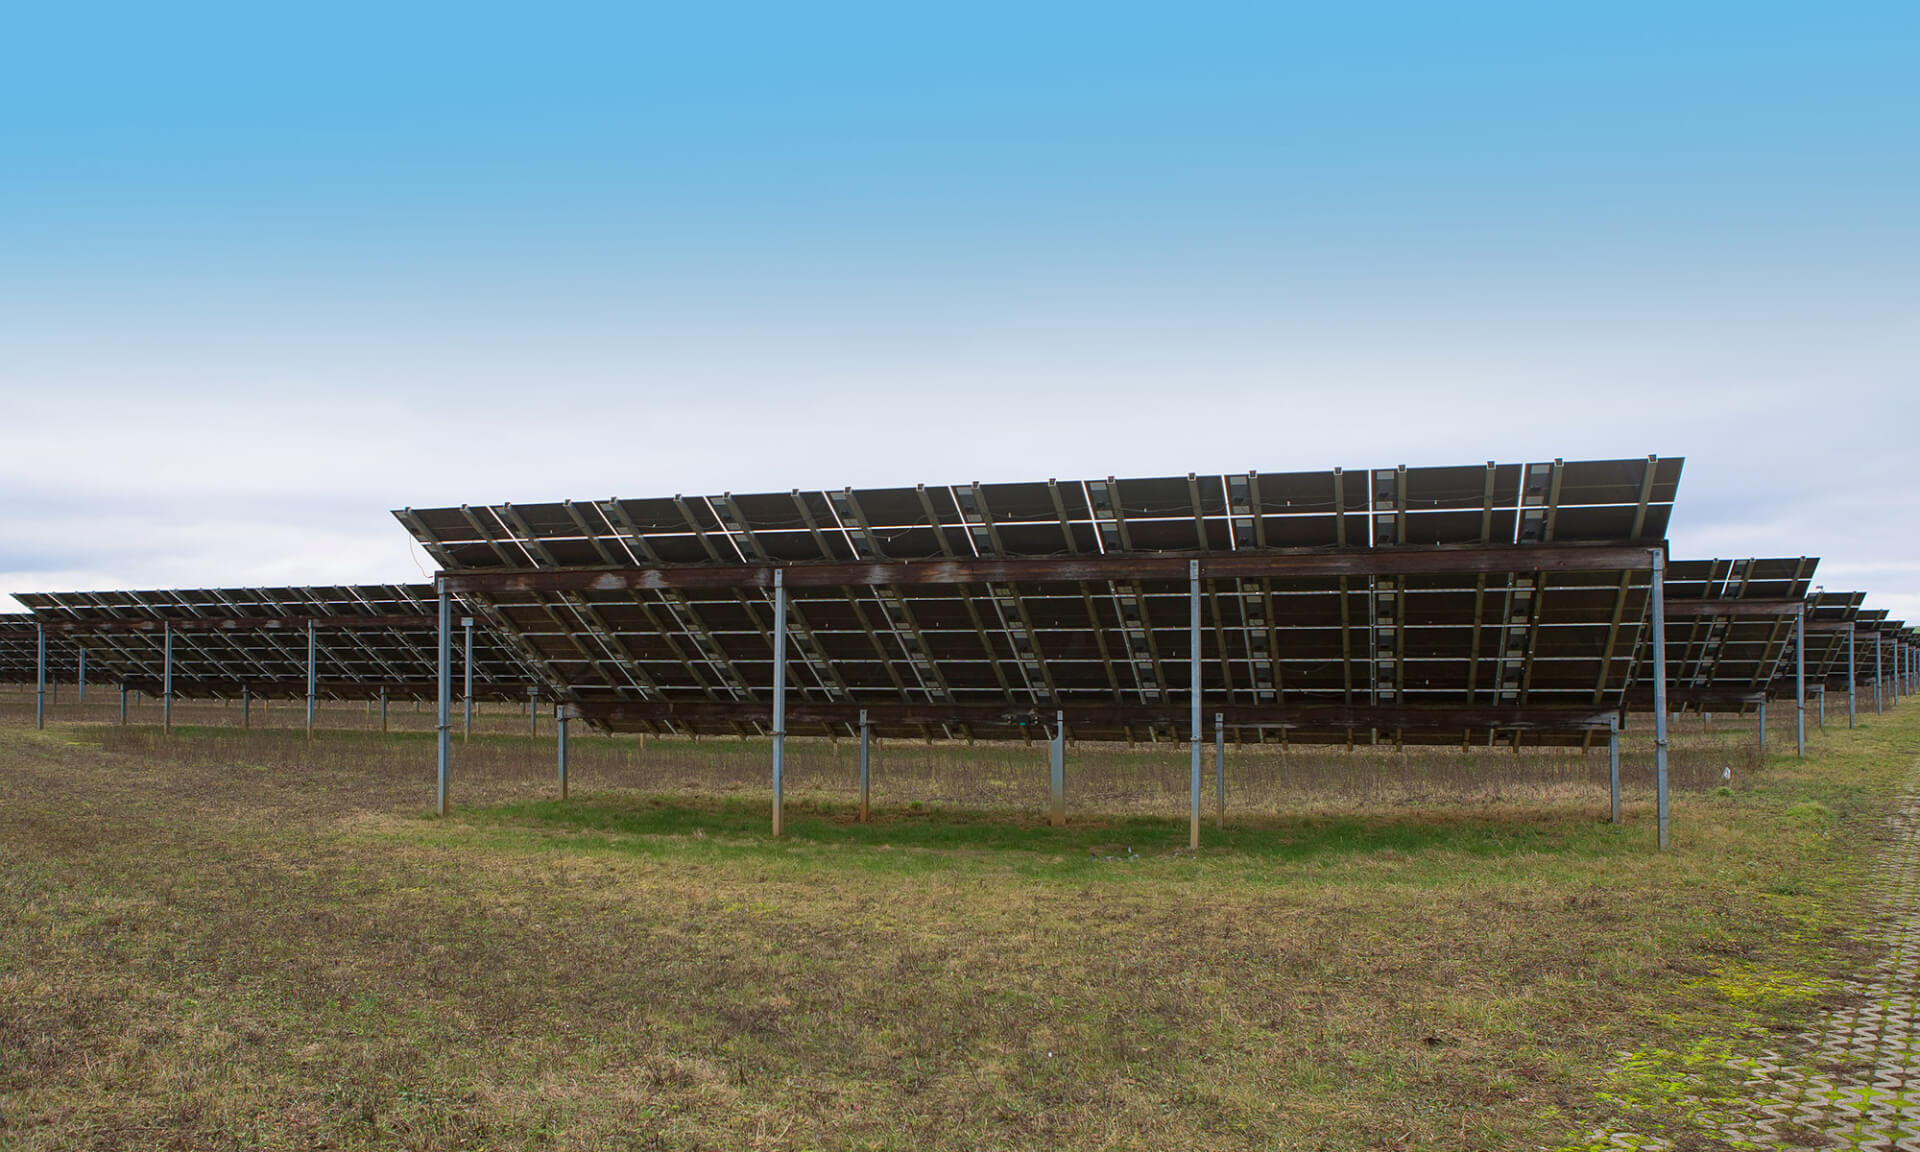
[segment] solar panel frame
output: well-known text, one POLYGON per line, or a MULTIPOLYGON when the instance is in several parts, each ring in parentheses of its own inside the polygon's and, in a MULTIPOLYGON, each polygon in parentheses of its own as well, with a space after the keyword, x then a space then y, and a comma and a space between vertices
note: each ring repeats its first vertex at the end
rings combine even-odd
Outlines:
MULTIPOLYGON (((530 656, 588 719, 665 730, 760 731, 772 671, 772 594, 765 579, 724 588, 484 589, 487 579, 528 571, 746 568, 1084 559, 1086 572, 902 586, 855 578, 831 589, 790 589, 790 694, 796 705, 945 707, 969 718, 988 705, 1008 712, 1130 707, 1153 720, 1189 697, 1186 580, 1109 575, 1094 562, 1119 558, 1271 557, 1302 547, 1352 555, 1361 574, 1372 557, 1396 550, 1512 547, 1514 572, 1209 577, 1204 594, 1203 698, 1210 710, 1303 707, 1503 706, 1515 712, 1576 705, 1585 718, 1579 741, 1631 680, 1648 598, 1645 571, 1524 571, 1537 546, 1591 542, 1660 544, 1682 461, 1647 460, 997 483, 396 510, 395 514, 491 622, 525 641, 530 656), (613 715, 696 705, 741 704, 730 721, 631 721, 613 715)), ((1027 736, 1026 727, 969 720, 919 727, 916 736, 1027 736)), ((1135 739, 1147 733, 1125 723, 1100 736, 1135 739)))

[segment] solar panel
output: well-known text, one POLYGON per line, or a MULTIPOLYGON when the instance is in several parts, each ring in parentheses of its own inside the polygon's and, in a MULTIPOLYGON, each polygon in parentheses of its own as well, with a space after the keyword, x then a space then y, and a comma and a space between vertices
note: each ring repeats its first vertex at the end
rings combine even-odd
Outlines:
MULTIPOLYGON (((39 630, 31 613, 0 613, 0 683, 37 684, 39 673, 38 655, 39 630)), ((51 681, 72 683, 79 676, 79 649, 68 638, 58 634, 47 636, 47 675, 51 681)))
POLYGON ((1655 459, 1003 483, 408 509, 394 513, 497 629, 518 639, 548 682, 586 718, 606 727, 699 732, 764 732, 773 668, 773 571, 783 571, 789 595, 790 731, 847 732, 862 708, 890 735, 1018 738, 1061 709, 1080 738, 1144 739, 1179 728, 1191 696, 1188 561, 1203 564, 1202 702, 1245 739, 1460 741, 1464 730, 1555 728, 1578 739, 1603 723, 1629 682, 1649 592, 1650 552, 1667 527, 1682 461, 1655 459))
MULTIPOLYGON (((1690 706, 1705 711, 1744 711, 1763 702, 1777 679, 1793 676, 1795 614, 1804 608, 1818 560, 1803 558, 1676 560, 1667 563, 1665 581, 1669 707, 1676 711, 1690 706)), ((1642 683, 1652 679, 1650 655, 1635 676, 1642 683)), ((1638 702, 1650 702, 1643 691, 1638 702)))
MULTIPOLYGON (((1843 691, 1847 683, 1849 639, 1855 628, 1855 617, 1865 599, 1865 593, 1821 591, 1813 597, 1809 604, 1806 643, 1807 681, 1843 691)), ((1858 662, 1858 644, 1855 648, 1856 670, 1858 662)))
MULTIPOLYGON (((176 696, 223 698, 236 696, 244 689, 258 696, 303 696, 308 686, 308 622, 314 623, 315 687, 319 695, 342 699, 370 699, 383 691, 414 697, 430 697, 437 683, 437 594, 430 584, 16 594, 53 636, 88 650, 91 674, 141 690, 158 691, 164 680, 166 634, 172 633, 172 683, 176 696)), ((475 697, 493 699, 521 698, 536 678, 514 651, 512 642, 480 627, 474 641, 475 697)))

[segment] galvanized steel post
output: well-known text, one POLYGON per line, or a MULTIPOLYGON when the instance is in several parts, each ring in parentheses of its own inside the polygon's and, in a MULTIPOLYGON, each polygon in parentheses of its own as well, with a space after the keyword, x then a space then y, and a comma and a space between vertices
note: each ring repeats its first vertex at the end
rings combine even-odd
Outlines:
POLYGON ((859 716, 859 733, 860 737, 859 756, 859 822, 866 823, 870 818, 870 758, 871 730, 866 709, 861 709, 859 716))
POLYGON ((1663 585, 1665 566, 1665 555, 1663 547, 1652 551, 1653 568, 1651 586, 1653 626, 1655 742, 1657 841, 1659 847, 1664 850, 1669 844, 1668 763, 1668 696, 1665 618, 1663 585))
POLYGON ((1064 758, 1065 744, 1063 711, 1057 711, 1055 724, 1049 738, 1050 824, 1056 828, 1066 824, 1065 806, 1065 781, 1064 758))
POLYGON ((1804 758, 1806 750, 1805 711, 1806 684, 1805 677, 1805 605, 1801 603, 1795 605, 1795 660, 1796 682, 1796 732, 1797 756, 1804 758))
POLYGON ((76 705, 84 707, 84 694, 86 683, 86 649, 83 645, 78 648, 77 655, 77 670, 76 705))
POLYGON ((448 814, 450 771, 450 675, 451 653, 450 600, 444 577, 437 577, 438 592, 437 695, 436 735, 437 765, 437 812, 444 817, 448 814))
POLYGON ((1847 695, 1849 729, 1854 728, 1856 719, 1856 691, 1857 679, 1855 633, 1853 625, 1849 623, 1847 635, 1848 676, 1847 695))
POLYGON ((1198 560, 1189 561, 1190 589, 1190 681, 1191 703, 1190 728, 1191 764, 1190 797, 1190 848, 1196 850, 1200 847, 1201 782, 1202 766, 1202 730, 1201 627, 1201 589, 1198 560))
POLYGON ((36 624, 37 636, 36 713, 36 729, 44 729, 46 708, 46 636, 43 624, 36 624))
POLYGON ((388 707, 388 689, 383 685, 379 691, 379 705, 381 730, 383 734, 389 732, 388 707))
POLYGON ((1882 655, 1883 645, 1876 632, 1874 639, 1875 669, 1874 694, 1874 702, 1876 715, 1883 713, 1883 689, 1884 675, 1882 655))
POLYGON ((772 835, 777 838, 783 835, 783 805, 786 671, 786 594, 783 568, 774 570, 775 612, 772 717, 772 835))
POLYGON ((462 618, 464 633, 464 652, 463 669, 464 677, 463 706, 464 712, 463 743, 469 742, 471 733, 474 703, 473 699, 474 677, 473 651, 474 637, 474 619, 471 615, 462 618))
POLYGON ((250 729, 250 689, 248 685, 242 684, 242 709, 243 729, 250 729))
POLYGON ((1226 790, 1225 759, 1226 743, 1225 738, 1224 717, 1223 713, 1215 713, 1214 718, 1215 742, 1215 776, 1217 811, 1217 826, 1223 829, 1226 825, 1226 790))
POLYGON ((170 623, 163 624, 163 732, 171 733, 172 683, 172 636, 170 623))
POLYGON ((556 706, 557 750, 557 768, 560 800, 568 799, 569 786, 568 775, 568 719, 563 706, 556 706))
POLYGON ((313 622, 309 620, 307 628, 306 708, 305 727, 305 738, 310 741, 313 735, 316 695, 317 649, 316 631, 313 622))
POLYGON ((1760 756, 1764 759, 1766 751, 1767 700, 1761 699, 1758 705, 1758 749, 1760 756))
POLYGON ((537 684, 530 684, 528 689, 529 697, 529 729, 530 735, 537 736, 537 705, 539 689, 537 684))
POLYGON ((124 680, 120 685, 119 693, 120 697, 119 720, 121 726, 126 726, 128 720, 127 699, 127 690, 124 680))
POLYGON ((1826 685, 1823 683, 1816 686, 1817 710, 1817 728, 1823 731, 1827 700, 1826 685))
POLYGON ((1620 725, 1618 712, 1609 716, 1608 727, 1609 778, 1611 822, 1617 825, 1622 823, 1623 815, 1620 770, 1620 725))

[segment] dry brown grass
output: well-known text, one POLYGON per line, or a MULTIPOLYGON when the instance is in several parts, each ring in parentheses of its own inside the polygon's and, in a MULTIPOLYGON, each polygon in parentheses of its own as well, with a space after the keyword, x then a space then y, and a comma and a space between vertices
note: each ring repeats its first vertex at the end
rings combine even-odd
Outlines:
POLYGON ((1640 754, 1629 756, 1639 807, 1625 832, 1603 825, 1605 758, 1511 753, 1232 753, 1236 841, 1195 855, 1162 847, 1185 829, 1141 814, 1184 812, 1185 753, 1082 747, 1070 759, 1077 826, 1061 834, 1036 825, 1045 786, 1045 750, 883 745, 876 767, 882 822, 851 828, 852 745, 794 744, 795 835, 764 839, 765 745, 577 739, 574 803, 552 804, 552 744, 499 735, 457 751, 457 816, 431 821, 429 739, 328 732, 310 746, 290 732, 0 727, 0 1145, 22 1148, 676 1148, 1509 1148, 1556 1141, 1606 1111, 1595 1093, 1614 1050, 1752 1010, 1718 1002, 1700 979, 1729 964, 1824 972, 1855 962, 1838 927, 1877 813, 1912 766, 1910 717, 1899 714, 1847 739, 1830 730, 1809 765, 1741 760, 1747 736, 1695 735, 1676 759, 1676 850, 1650 851, 1640 754), (1707 793, 1727 765, 1739 772, 1735 795, 1707 793), (1815 825, 1789 813, 1813 799, 1832 817, 1815 825))

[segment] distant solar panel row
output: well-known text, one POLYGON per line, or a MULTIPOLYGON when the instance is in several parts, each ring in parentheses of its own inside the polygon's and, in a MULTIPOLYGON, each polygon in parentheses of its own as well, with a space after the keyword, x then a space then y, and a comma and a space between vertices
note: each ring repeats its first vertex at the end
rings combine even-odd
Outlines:
MULTIPOLYGON (((0 683, 34 683, 39 676, 39 630, 32 613, 0 613, 0 683)), ((79 675, 79 647, 64 636, 49 637, 46 653, 48 674, 60 681, 71 682, 79 675)))
MULTIPOLYGON (((1670 700, 1677 709, 1691 705, 1706 711, 1743 711, 1762 702, 1776 679, 1793 675, 1795 617, 1809 594, 1817 559, 1805 558, 1673 561, 1667 565, 1664 586, 1668 610, 1666 633, 1670 700)), ((1636 673, 1637 683, 1651 683, 1652 669, 1644 664, 1636 673)))
MULTIPOLYGON (((437 591, 430 584, 33 594, 18 595, 54 640, 69 649, 84 645, 90 656, 89 674, 154 692, 165 682, 167 635, 172 635, 172 684, 176 695, 226 697, 248 690, 256 696, 298 696, 307 690, 309 668, 308 625, 313 624, 313 670, 318 694, 339 699, 368 699, 384 690, 408 696, 429 697, 437 681, 437 591)), ((476 632, 474 647, 475 696, 485 698, 523 697, 537 677, 515 654, 511 641, 484 627, 476 632)))

